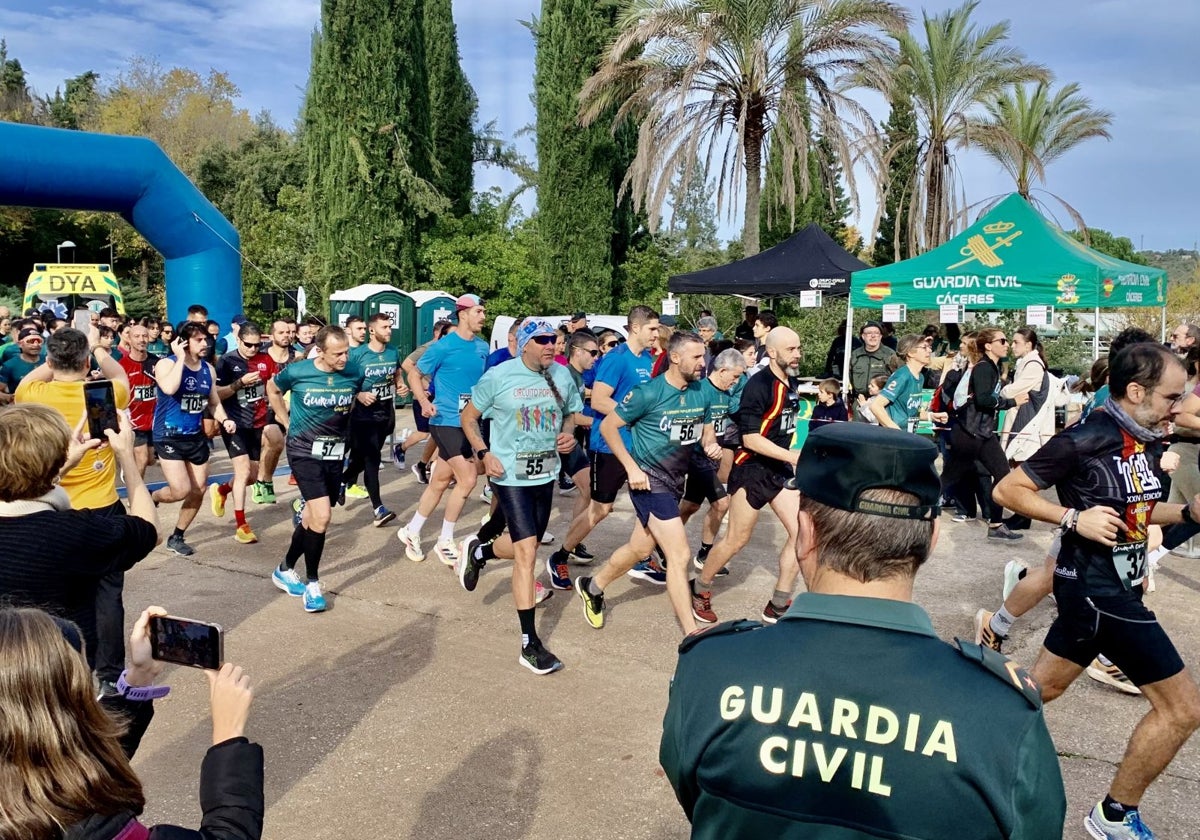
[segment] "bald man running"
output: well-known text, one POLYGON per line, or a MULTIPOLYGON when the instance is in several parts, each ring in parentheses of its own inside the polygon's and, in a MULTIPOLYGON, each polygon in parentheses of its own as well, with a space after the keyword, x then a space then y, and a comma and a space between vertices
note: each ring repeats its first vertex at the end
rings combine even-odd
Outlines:
POLYGON ((797 535, 798 491, 787 487, 800 453, 790 448, 798 410, 797 377, 800 358, 799 336, 788 327, 776 327, 767 334, 766 345, 769 364, 750 377, 742 391, 740 406, 733 418, 741 431, 742 443, 736 453, 728 484, 731 498, 727 533, 710 551, 698 576, 693 582, 692 604, 694 617, 701 623, 714 623, 718 620, 711 605, 713 578, 748 542, 763 506, 769 505, 786 530, 788 538, 779 555, 779 575, 770 600, 762 612, 762 620, 773 625, 790 604, 792 592, 799 569, 795 557, 795 543, 797 535))

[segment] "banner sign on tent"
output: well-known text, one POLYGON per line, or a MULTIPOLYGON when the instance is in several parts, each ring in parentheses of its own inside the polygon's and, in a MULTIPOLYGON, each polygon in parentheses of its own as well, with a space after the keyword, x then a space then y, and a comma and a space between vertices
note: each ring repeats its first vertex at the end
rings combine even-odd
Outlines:
POLYGON ((956 324, 963 323, 965 319, 964 305, 959 304, 939 305, 939 321, 943 324, 956 324))
POLYGON ((801 290, 799 294, 799 305, 803 308, 820 308, 822 304, 822 292, 819 290, 801 290))
POLYGON ((678 315, 678 299, 672 298, 668 298, 661 301, 661 315, 667 315, 674 316, 678 315))
POLYGON ((1031 305, 1026 308, 1026 324, 1030 326, 1039 327, 1053 327, 1054 307, 1045 305, 1031 305))
POLYGON ((906 322, 907 305, 903 304, 885 304, 882 308, 883 313, 882 316, 884 322, 889 323, 901 323, 906 322))

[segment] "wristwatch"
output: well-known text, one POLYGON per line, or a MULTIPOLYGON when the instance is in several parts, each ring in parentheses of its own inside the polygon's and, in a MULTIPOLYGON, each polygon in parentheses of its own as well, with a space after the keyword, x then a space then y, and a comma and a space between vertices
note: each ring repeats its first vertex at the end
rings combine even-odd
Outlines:
POLYGON ((487 448, 482 448, 484 449, 477 450, 475 454, 477 459, 481 460, 491 451, 487 448))
POLYGON ((126 681, 127 671, 123 671, 118 679, 116 686, 118 693, 130 701, 145 701, 159 699, 168 695, 170 691, 170 686, 130 686, 126 681))

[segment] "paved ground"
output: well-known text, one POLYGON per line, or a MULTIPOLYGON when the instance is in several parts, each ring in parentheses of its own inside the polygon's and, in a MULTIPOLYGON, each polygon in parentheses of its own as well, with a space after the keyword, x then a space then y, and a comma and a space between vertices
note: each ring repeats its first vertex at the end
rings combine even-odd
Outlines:
MULTIPOLYGON (((261 543, 245 547, 232 541, 233 520, 215 521, 206 505, 188 536, 198 553, 187 560, 159 550, 128 575, 126 602, 130 621, 144 604, 157 603, 180 615, 217 621, 227 629, 226 657, 248 668, 257 691, 249 734, 267 750, 267 838, 341 838, 366 835, 393 838, 560 838, 587 833, 604 838, 682 838, 689 828, 656 761, 661 722, 679 634, 662 589, 628 580, 610 588, 608 625, 600 632, 585 624, 576 595, 560 591, 539 609, 539 632, 568 667, 552 677, 535 677, 517 665, 517 629, 504 564, 490 565, 473 595, 460 589, 450 570, 432 558, 418 565, 405 558, 391 526, 375 530, 365 500, 336 511, 321 573, 332 608, 311 616, 267 580, 291 533, 289 503, 296 493, 280 478, 276 506, 252 506, 249 515, 261 543)), ((1046 713, 1060 753, 1069 801, 1066 837, 1083 837, 1082 815, 1104 792, 1126 740, 1147 704, 1082 679, 1046 713)), ((1014 547, 987 542, 982 525, 953 525, 943 517, 943 539, 918 580, 917 595, 943 639, 971 635, 974 610, 998 602, 1003 563, 1011 557, 1040 563, 1050 531, 1038 528, 1014 547)), ((174 693, 160 708, 134 764, 147 786, 149 820, 196 825, 198 767, 210 737, 205 679, 185 668, 165 675, 174 693)), ((1142 809, 1161 838, 1198 838, 1196 803, 1200 801, 1200 739, 1193 739, 1149 793, 1142 809)), ((723 619, 757 615, 771 588, 781 529, 766 519, 718 592, 716 606, 723 619)), ((1195 662, 1200 632, 1191 618, 1200 599, 1200 564, 1170 556, 1151 602, 1190 664, 1195 662)), ((1013 658, 1031 664, 1053 613, 1047 601, 1014 632, 1013 658)), ((601 557, 624 541, 633 518, 625 498, 586 543, 601 557)), ((384 500, 401 514, 415 503, 420 489, 412 475, 387 466, 384 500)), ((478 522, 485 505, 475 499, 464 514, 459 535, 478 522)), ((570 502, 565 499, 550 531, 561 536, 570 502)), ((173 508, 160 510, 164 529, 173 523, 173 508)), ((430 545, 440 518, 425 527, 430 545)), ((222 452, 213 471, 228 468, 222 452)))

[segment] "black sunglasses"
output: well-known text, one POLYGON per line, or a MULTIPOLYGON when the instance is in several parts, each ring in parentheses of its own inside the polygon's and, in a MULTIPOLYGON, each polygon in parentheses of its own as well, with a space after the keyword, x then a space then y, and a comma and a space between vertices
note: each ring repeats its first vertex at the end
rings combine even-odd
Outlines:
POLYGON ((593 357, 597 357, 600 352, 598 349, 589 349, 585 352, 587 352, 593 357))
POLYGON ((553 335, 539 335, 531 337, 532 341, 541 346, 546 346, 554 344, 558 338, 553 335))

